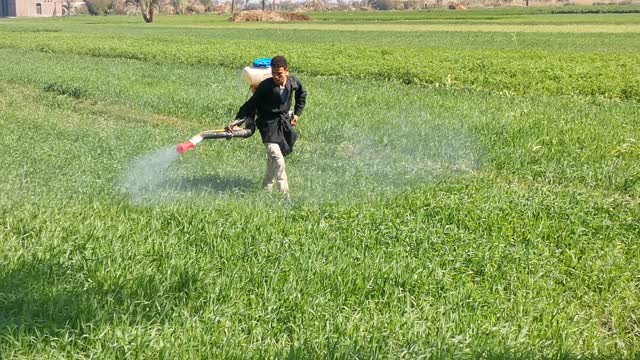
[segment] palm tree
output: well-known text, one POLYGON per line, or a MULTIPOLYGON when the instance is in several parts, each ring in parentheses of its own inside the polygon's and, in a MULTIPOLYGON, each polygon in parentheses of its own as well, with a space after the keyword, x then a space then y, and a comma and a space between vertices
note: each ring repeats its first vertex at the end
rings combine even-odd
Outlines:
POLYGON ((70 16, 74 6, 74 0, 64 0, 62 3, 62 9, 66 11, 66 15, 69 16, 70 16))
POLYGON ((327 3, 323 0, 306 0, 303 5, 304 9, 315 10, 326 10, 327 8, 327 3))
POLYGON ((136 0, 136 2, 140 7, 144 21, 147 23, 149 23, 153 22, 155 7, 157 7, 159 0, 136 0))

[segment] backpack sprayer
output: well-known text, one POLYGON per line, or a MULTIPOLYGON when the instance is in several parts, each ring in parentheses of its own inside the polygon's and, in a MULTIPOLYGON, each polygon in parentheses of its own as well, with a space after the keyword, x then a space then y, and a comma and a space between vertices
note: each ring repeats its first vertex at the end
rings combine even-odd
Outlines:
MULTIPOLYGON (((215 139, 224 139, 229 140, 234 137, 239 138, 246 138, 252 135, 253 131, 246 129, 233 130, 232 132, 225 129, 217 129, 203 132, 194 136, 186 142, 177 145, 176 151, 181 155, 194 147, 204 140, 215 139)), ((249 84, 252 91, 254 91, 261 82, 266 79, 271 77, 271 58, 261 58, 254 61, 251 66, 245 67, 241 75, 242 80, 249 84)), ((242 124, 245 121, 241 121, 234 123, 238 125, 242 124)))

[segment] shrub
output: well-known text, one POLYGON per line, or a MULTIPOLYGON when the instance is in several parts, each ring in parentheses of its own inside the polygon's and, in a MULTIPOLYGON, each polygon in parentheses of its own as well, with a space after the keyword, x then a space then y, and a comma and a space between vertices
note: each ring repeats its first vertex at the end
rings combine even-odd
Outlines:
POLYGON ((174 15, 176 14, 176 10, 175 7, 170 4, 165 4, 160 7, 160 13, 166 15, 174 15))
POLYGON ((392 0, 376 0, 374 6, 376 9, 381 10, 389 10, 393 8, 393 4, 392 0))
POLYGON ((141 11, 138 5, 137 5, 130 3, 126 6, 125 13, 128 16, 139 16, 141 15, 141 11))
POLYGON ((199 2, 193 2, 186 7, 186 12, 189 14, 200 14, 205 12, 205 7, 199 2))
POLYGON ((87 0, 86 2, 88 11, 92 15, 104 15, 108 14, 110 6, 111 6, 111 0, 87 0))
POLYGON ((114 14, 123 15, 127 13, 127 1, 125 0, 111 0, 111 2, 109 8, 109 12, 110 14, 114 14))
POLYGON ((172 4, 175 10, 175 13, 178 14, 184 15, 186 13, 188 2, 187 4, 187 0, 172 0, 172 4))

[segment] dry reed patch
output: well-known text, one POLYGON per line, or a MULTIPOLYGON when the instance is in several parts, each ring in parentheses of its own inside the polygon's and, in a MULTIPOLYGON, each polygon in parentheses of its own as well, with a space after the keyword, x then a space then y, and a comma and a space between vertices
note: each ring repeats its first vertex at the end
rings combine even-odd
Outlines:
POLYGON ((448 5, 448 9, 453 10, 466 10, 466 7, 463 5, 459 3, 449 3, 448 5))
POLYGON ((296 13, 280 12, 266 11, 254 10, 252 11, 243 11, 239 13, 234 14, 230 20, 235 22, 246 21, 260 21, 273 22, 296 21, 307 21, 312 19, 304 14, 296 13))

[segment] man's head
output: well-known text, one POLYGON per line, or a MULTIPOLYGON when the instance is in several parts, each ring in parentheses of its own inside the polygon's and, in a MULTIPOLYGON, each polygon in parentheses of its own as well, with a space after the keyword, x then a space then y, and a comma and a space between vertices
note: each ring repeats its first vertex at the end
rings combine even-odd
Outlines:
POLYGON ((277 86, 284 86, 286 83, 288 72, 288 66, 286 58, 279 55, 272 58, 271 62, 272 76, 274 81, 277 86))

